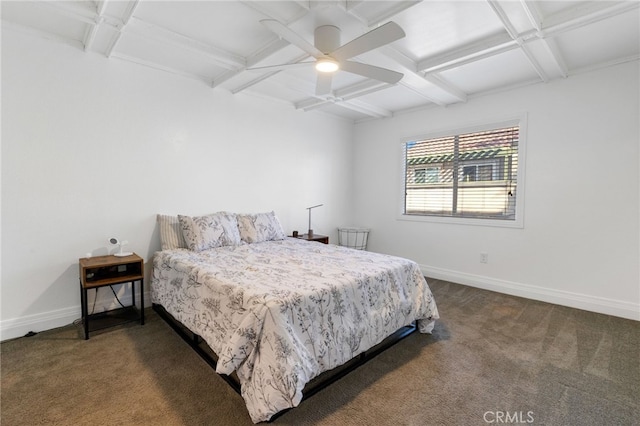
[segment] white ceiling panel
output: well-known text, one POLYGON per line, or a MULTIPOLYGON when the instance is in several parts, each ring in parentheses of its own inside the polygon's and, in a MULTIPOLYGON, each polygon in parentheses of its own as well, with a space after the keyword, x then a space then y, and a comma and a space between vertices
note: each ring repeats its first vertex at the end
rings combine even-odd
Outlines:
POLYGON ((528 1, 502 1, 497 4, 504 12, 508 18, 514 29, 519 34, 523 34, 536 28, 540 23, 541 14, 536 4, 536 3, 528 1))
POLYGON ((156 64, 167 69, 172 69, 184 74, 202 77, 203 81, 211 81, 212 77, 220 74, 226 70, 222 67, 218 66, 213 60, 203 55, 199 55, 193 51, 179 48, 175 46, 167 44, 164 45, 157 41, 152 39, 141 39, 134 35, 123 34, 119 41, 118 50, 116 56, 120 55, 129 58, 139 58, 141 63, 156 64))
POLYGON ((252 86, 243 92, 263 95, 263 97, 274 98, 278 100, 289 104, 293 107, 295 104, 303 99, 308 90, 312 90, 314 86, 306 81, 302 81, 294 79, 290 79, 284 83, 276 76, 264 80, 259 83, 252 86))
POLYGON ((523 47, 537 63, 544 77, 548 80, 559 78, 563 78, 567 76, 567 71, 563 56, 561 54, 554 40, 548 40, 534 39, 523 47))
POLYGON ((640 1, 596 1, 474 0, 468 1, 420 0, 358 1, 270 1, 254 0, 142 1, 138 0, 66 1, 0 1, 3 27, 74 46, 89 54, 103 55, 112 60, 124 60, 165 72, 202 81, 203 90, 227 90, 234 94, 246 93, 267 98, 310 113, 316 111, 356 121, 383 118, 405 110, 423 107, 441 107, 467 101, 468 96, 536 82, 543 84, 558 78, 570 78, 573 73, 629 61, 637 61, 640 56, 640 1), (303 61, 314 63, 326 54, 344 68, 350 67, 344 60, 353 60, 366 65, 359 75, 340 70, 333 74, 332 81, 316 94, 318 73, 312 65, 284 68, 279 65, 303 61), (334 46, 349 45, 344 51, 320 52, 314 45, 314 30, 321 25, 332 25, 340 29, 334 46), (258 72, 250 69, 267 66, 272 67, 258 72))
POLYGON ((465 92, 471 94, 475 94, 499 88, 502 86, 510 87, 519 83, 526 84, 534 80, 539 79, 538 75, 522 52, 518 50, 512 50, 501 54, 473 62, 460 67, 443 72, 442 75, 449 80, 455 82, 465 92))
POLYGON ((405 30, 407 37, 396 43, 398 50, 415 60, 422 59, 466 45, 503 29, 499 21, 486 2, 474 1, 426 1, 418 4, 394 18, 405 30))
POLYGON ((629 57, 637 57, 640 52, 640 34, 639 30, 640 14, 637 9, 629 13, 614 16, 605 20, 601 20, 588 26, 580 27, 574 30, 566 32, 556 37, 558 46, 568 66, 572 69, 579 69, 593 67, 629 57))
POLYGON ((529 0, 528 3, 535 3, 541 13, 545 16, 549 16, 557 14, 568 10, 572 10, 577 7, 581 7, 581 4, 591 3, 592 2, 576 1, 549 0, 541 1, 536 1, 534 2, 529 0))
POLYGON ((264 18, 261 14, 239 3, 230 1, 210 2, 186 1, 170 1, 150 2, 142 1, 136 10, 135 16, 140 19, 204 43, 241 56, 248 56, 256 50, 256 46, 260 46, 265 38, 271 35, 267 30, 255 25, 256 22, 264 18))
POLYGON ((384 109, 392 112, 415 108, 420 106, 424 106, 427 99, 423 96, 409 87, 404 85, 399 85, 388 89, 379 91, 359 97, 358 99, 364 102, 375 106, 384 105, 384 109))
POLYGON ((347 119, 354 121, 365 119, 371 116, 371 112, 364 110, 356 105, 352 105, 345 103, 335 102, 329 102, 324 104, 320 107, 315 109, 311 109, 307 111, 318 111, 335 115, 338 115, 347 119))
MULTIPOLYGON (((286 45, 286 46, 276 51, 267 57, 256 61, 250 66, 256 68, 267 66, 290 63, 305 61, 311 61, 314 59, 306 54, 297 47, 290 45, 286 45)), ((277 39, 273 39, 270 33, 267 37, 272 42, 277 42, 277 39)))
POLYGON ((121 18, 127 15, 133 3, 126 1, 103 1, 102 3, 104 8, 103 13, 109 16, 117 17, 121 18))
POLYGON ((265 80, 265 83, 272 83, 281 88, 287 88, 290 90, 294 90, 297 94, 298 99, 306 97, 315 90, 315 78, 316 74, 312 66, 295 69, 294 71, 280 72, 273 76, 272 78, 265 80))

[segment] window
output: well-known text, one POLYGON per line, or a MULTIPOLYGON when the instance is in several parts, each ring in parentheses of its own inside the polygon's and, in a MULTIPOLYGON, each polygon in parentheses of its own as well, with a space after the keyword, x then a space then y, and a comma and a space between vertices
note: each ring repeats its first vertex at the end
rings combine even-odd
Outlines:
POLYGON ((414 169, 414 178, 416 183, 437 183, 439 176, 439 170, 436 168, 425 168, 427 169, 421 168, 423 169, 414 169))
POLYGON ((403 143, 404 181, 404 207, 403 214, 407 216, 429 216, 482 219, 492 219, 504 221, 516 221, 517 186, 520 131, 520 122, 512 122, 497 128, 493 128, 410 141, 403 143))

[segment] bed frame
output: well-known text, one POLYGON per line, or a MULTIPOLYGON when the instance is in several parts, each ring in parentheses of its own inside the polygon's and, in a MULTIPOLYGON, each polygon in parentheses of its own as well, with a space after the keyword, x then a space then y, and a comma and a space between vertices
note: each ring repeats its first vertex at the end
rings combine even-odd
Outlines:
MULTIPOLYGON (((377 345, 360 354, 346 363, 331 370, 322 373, 308 383, 303 390, 303 401, 353 371, 417 330, 417 326, 414 321, 412 324, 402 327, 377 345)), ((154 310, 164 320, 194 349, 197 354, 215 370, 218 358, 215 353, 200 336, 192 332, 168 312, 160 304, 152 304, 154 310)), ((241 386, 235 372, 231 375, 219 374, 239 395, 241 391, 241 386)), ((291 408, 275 413, 269 421, 271 422, 291 408)))

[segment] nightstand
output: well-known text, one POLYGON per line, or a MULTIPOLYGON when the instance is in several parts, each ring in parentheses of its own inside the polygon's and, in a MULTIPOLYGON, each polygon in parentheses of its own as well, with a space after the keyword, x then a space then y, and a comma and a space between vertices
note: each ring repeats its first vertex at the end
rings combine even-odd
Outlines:
POLYGON ((135 254, 120 257, 111 255, 79 259, 79 272, 82 312, 85 340, 89 338, 89 332, 121 324, 126 322, 139 320, 141 325, 144 325, 144 291, 143 287, 144 275, 144 264, 143 259, 135 254), (87 294, 90 289, 96 290, 101 287, 126 283, 131 283, 132 305, 121 308, 94 314, 88 314, 87 294), (136 308, 135 291, 135 282, 139 282, 140 300, 140 309, 136 308))
POLYGON ((299 234, 296 238, 308 241, 313 241, 320 242, 326 244, 330 243, 329 242, 329 237, 324 235, 316 234, 314 233, 311 237, 307 234, 299 234))

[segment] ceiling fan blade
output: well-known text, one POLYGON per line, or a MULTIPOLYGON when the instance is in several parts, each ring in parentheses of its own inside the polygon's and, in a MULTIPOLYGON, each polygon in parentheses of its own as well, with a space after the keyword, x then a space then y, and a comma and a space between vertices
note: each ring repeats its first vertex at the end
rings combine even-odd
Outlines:
POLYGON ((310 55, 316 58, 324 56, 323 53, 310 43, 283 24, 276 20, 270 19, 266 19, 260 21, 264 26, 285 40, 301 49, 310 55))
POLYGON ((370 65, 352 61, 344 61, 340 63, 340 69, 348 72, 392 84, 398 83, 403 78, 403 74, 395 71, 370 65))
POLYGON ((400 26, 394 22, 389 22, 368 32, 340 47, 329 55, 339 61, 345 60, 385 45, 404 37, 406 34, 400 26))
POLYGON ((246 71, 260 72, 277 71, 298 68, 305 66, 315 65, 315 62, 296 62, 298 63, 293 63, 256 67, 246 68, 246 71))
POLYGON ((316 96, 322 96, 330 94, 331 90, 332 82, 332 74, 328 73, 318 72, 316 88, 316 96))

